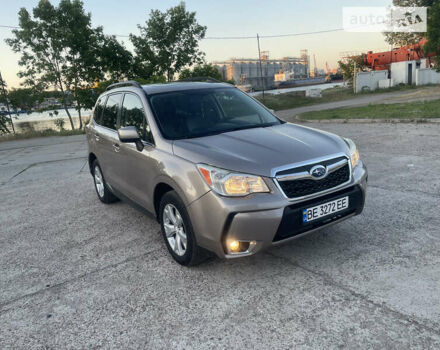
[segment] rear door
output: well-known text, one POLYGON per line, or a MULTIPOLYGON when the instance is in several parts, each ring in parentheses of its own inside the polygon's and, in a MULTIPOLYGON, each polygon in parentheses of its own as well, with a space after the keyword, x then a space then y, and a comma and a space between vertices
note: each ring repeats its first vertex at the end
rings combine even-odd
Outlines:
POLYGON ((101 157, 101 151, 100 147, 101 139, 100 132, 101 134, 101 123, 102 113, 106 103, 107 95, 99 98, 97 102, 93 111, 93 115, 92 122, 88 125, 87 130, 87 136, 90 149, 90 152, 93 152, 99 160, 101 157))
POLYGON ((123 193, 132 200, 145 207, 150 207, 152 201, 148 194, 153 174, 153 168, 155 165, 155 161, 151 156, 155 150, 153 138, 147 121, 143 104, 139 96, 133 93, 125 93, 122 104, 120 120, 120 127, 131 126, 135 126, 137 129, 144 145, 143 151, 138 151, 134 143, 121 143, 118 158, 117 177, 123 193))
POLYGON ((100 163, 106 182, 117 189, 119 188, 117 181, 115 169, 115 157, 119 151, 119 139, 117 133, 117 123, 120 107, 122 97, 122 93, 109 94, 102 112, 101 123, 96 129, 96 132, 99 139, 99 151, 97 155, 99 163, 100 163))

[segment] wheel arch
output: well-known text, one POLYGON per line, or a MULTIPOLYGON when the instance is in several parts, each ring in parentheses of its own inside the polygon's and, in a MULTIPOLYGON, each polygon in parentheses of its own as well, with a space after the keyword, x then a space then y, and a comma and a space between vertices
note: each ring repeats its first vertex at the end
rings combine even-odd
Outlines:
POLYGON ((93 171, 92 167, 93 163, 97 158, 95 154, 92 152, 90 152, 88 158, 89 169, 91 174, 93 175, 93 171))
POLYGON ((155 213, 154 213, 157 218, 159 218, 159 209, 160 201, 165 193, 171 191, 175 191, 183 202, 186 207, 189 202, 187 197, 184 192, 178 184, 178 183, 168 176, 163 175, 158 177, 155 182, 156 184, 154 188, 153 197, 153 205, 155 213))
POLYGON ((167 183, 163 182, 159 182, 156 186, 154 190, 153 201, 155 213, 156 218, 159 219, 159 208, 160 202, 163 197, 167 192, 174 191, 174 188, 167 183))

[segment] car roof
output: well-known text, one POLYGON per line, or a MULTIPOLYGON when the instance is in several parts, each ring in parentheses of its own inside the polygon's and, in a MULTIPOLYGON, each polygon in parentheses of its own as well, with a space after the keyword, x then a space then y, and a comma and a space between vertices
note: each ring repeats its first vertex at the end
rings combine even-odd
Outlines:
POLYGON ((170 82, 172 83, 150 84, 146 85, 142 85, 143 90, 148 94, 146 95, 168 92, 188 90, 202 89, 221 88, 233 88, 234 86, 230 84, 224 83, 200 82, 170 82))

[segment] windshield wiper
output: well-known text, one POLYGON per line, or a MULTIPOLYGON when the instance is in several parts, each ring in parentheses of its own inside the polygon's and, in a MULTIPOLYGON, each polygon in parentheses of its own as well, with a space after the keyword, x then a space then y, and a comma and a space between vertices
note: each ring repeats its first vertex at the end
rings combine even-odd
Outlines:
POLYGON ((270 122, 272 123, 259 124, 242 126, 230 129, 223 131, 224 132, 229 132, 241 130, 248 129, 264 127, 275 126, 273 125, 278 125, 278 122, 270 122))
POLYGON ((274 122, 270 122, 272 123, 259 124, 242 126, 223 130, 210 131, 210 132, 196 134, 184 136, 183 136, 178 139, 189 139, 203 137, 211 136, 220 134, 225 133, 242 130, 256 128, 264 127, 268 127, 281 124, 282 123, 274 122))

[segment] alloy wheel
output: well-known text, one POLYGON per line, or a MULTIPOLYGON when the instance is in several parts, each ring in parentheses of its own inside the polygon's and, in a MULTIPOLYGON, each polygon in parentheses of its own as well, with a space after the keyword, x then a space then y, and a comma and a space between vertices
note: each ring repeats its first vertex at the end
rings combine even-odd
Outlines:
POLYGON ((100 169, 99 166, 95 166, 94 172, 94 176, 95 184, 98 194, 101 198, 104 196, 104 182, 102 174, 100 169))
POLYGON ((187 246, 187 237, 182 217, 181 215, 175 206, 171 204, 167 204, 164 208, 163 213, 163 223, 166 237, 168 241, 169 245, 175 254, 179 256, 183 256, 185 254, 187 246))

